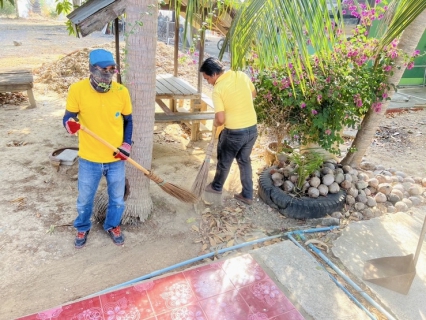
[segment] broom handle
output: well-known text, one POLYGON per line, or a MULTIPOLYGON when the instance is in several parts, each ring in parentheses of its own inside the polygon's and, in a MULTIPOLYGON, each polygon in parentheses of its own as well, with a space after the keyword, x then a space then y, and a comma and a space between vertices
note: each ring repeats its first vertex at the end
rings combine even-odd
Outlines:
POLYGON ((212 128, 212 134, 211 141, 214 141, 215 139, 216 132, 217 128, 218 127, 214 126, 212 128))
MULTIPOLYGON (((82 125, 80 125, 80 130, 81 130, 88 134, 103 144, 110 149, 115 152, 120 152, 117 147, 114 146, 107 141, 102 138, 82 125)), ((150 175, 150 172, 135 161, 129 157, 127 159, 128 163, 129 162, 134 166, 141 171, 146 175, 150 175)))
POLYGON ((426 214, 424 219, 423 226, 421 231, 419 240, 416 251, 414 259, 414 266, 416 266, 418 258, 419 258, 420 251, 423 243, 425 232, 426 234, 426 214))

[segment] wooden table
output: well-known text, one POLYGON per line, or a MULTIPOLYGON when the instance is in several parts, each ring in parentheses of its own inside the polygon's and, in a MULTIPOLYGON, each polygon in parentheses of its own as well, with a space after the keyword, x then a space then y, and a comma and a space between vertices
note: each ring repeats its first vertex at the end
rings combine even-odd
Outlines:
POLYGON ((190 100, 191 109, 192 111, 195 100, 199 100, 201 98, 201 94, 197 90, 196 88, 192 87, 189 83, 182 79, 174 76, 170 74, 163 74, 161 75, 157 75, 156 80, 156 101, 158 105, 162 108, 165 113, 170 114, 177 111, 176 108, 176 100, 179 99, 186 100, 190 100), (169 102, 169 107, 162 101, 167 99, 169 102))
POLYGON ((20 92, 26 90, 29 98, 30 104, 32 108, 36 107, 36 103, 34 97, 32 89, 33 87, 33 77, 32 73, 28 70, 0 70, 0 92, 20 92))
POLYGON ((176 122, 189 121, 191 128, 191 140, 195 141, 199 139, 200 129, 200 120, 210 120, 214 119, 214 112, 206 112, 207 106, 200 92, 186 81, 170 74, 164 74, 156 76, 156 102, 163 111, 163 112, 154 114, 157 122, 176 122), (182 101, 189 100, 189 109, 185 112, 178 112, 176 105, 177 100, 182 101), (163 101, 164 100, 168 101, 168 105, 163 101))

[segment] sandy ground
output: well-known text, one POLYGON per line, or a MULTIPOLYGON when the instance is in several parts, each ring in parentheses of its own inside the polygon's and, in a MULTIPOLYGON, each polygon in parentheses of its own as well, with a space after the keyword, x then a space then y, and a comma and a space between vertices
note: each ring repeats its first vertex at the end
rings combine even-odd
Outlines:
MULTIPOLYGON (((73 243, 75 232, 71 225, 75 216, 77 166, 63 167, 58 171, 50 163, 49 156, 55 149, 77 146, 77 138, 67 134, 61 123, 65 101, 64 93, 54 89, 53 83, 40 76, 43 63, 45 68, 77 50, 97 46, 110 46, 114 36, 97 33, 82 39, 70 38, 61 22, 36 20, 20 20, 0 19, 0 40, 2 47, 0 58, 0 69, 25 67, 34 70, 36 81, 34 91, 38 107, 30 110, 26 94, 19 96, 17 103, 0 104, 0 143, 3 154, 0 160, 0 211, 2 215, 0 222, 0 319, 10 319, 40 311, 75 300, 189 259, 214 248, 209 236, 193 227, 199 225, 201 218, 222 217, 234 217, 229 222, 239 227, 240 235, 234 239, 236 243, 295 227, 305 227, 307 222, 287 219, 257 199, 252 207, 242 206, 232 199, 233 191, 239 191, 238 170, 235 166, 228 181, 223 199, 223 207, 211 207, 204 204, 192 205, 183 204, 168 196, 155 185, 150 188, 155 208, 151 217, 139 226, 123 226, 127 242, 124 247, 115 247, 98 223, 94 225, 86 247, 81 250, 74 250, 73 243), (22 42, 16 47, 13 41, 22 42)), ((403 171, 410 175, 425 176, 425 153, 423 133, 426 122, 426 112, 418 111, 395 114, 383 120, 381 133, 368 151, 366 158, 372 162, 403 171)), ((153 157, 153 168, 158 175, 179 185, 186 186, 191 185, 205 156, 204 151, 209 139, 190 144, 186 131, 180 126, 175 124, 154 127, 155 142, 153 157)), ((263 136, 255 146, 253 157, 254 172, 259 173, 265 165, 263 158, 263 146, 269 138, 263 136)), ((156 64, 167 71, 166 58, 156 64)), ((182 75, 194 84, 195 74, 182 75)), ((212 231, 213 244, 219 242, 212 231)), ((210 177, 214 172, 214 162, 210 171, 210 177)))

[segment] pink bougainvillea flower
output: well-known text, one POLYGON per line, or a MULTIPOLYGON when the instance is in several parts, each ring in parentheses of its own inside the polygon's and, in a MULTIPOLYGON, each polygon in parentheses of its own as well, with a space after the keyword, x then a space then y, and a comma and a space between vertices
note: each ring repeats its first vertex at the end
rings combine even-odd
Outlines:
POLYGON ((306 107, 306 103, 302 102, 300 106, 302 109, 306 107))
POLYGON ((411 69, 414 67, 414 62, 410 62, 408 63, 406 68, 410 70, 411 69))
POLYGON ((311 111, 313 115, 317 115, 318 113, 318 111, 314 110, 311 111))
POLYGON ((328 130, 325 130, 325 134, 330 135, 331 134, 331 130, 330 129, 326 129, 328 130))

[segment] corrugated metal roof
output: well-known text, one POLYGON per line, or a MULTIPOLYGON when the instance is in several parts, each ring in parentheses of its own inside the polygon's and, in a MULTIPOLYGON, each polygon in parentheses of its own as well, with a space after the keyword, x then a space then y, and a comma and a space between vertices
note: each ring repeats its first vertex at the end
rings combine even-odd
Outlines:
POLYGON ((66 16, 75 25, 77 25, 83 21, 90 16, 109 5, 116 1, 114 0, 89 0, 81 6, 76 9, 66 16))

